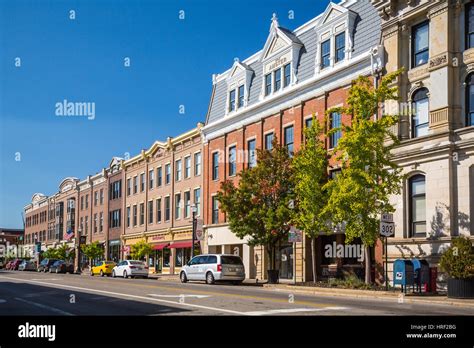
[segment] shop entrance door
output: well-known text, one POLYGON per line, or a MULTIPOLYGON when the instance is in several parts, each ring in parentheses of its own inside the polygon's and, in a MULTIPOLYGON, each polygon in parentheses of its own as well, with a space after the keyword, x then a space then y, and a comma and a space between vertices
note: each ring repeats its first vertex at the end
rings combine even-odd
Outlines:
POLYGON ((156 250, 155 259, 155 273, 162 273, 162 265, 163 251, 161 250, 156 250))
POLYGON ((277 254, 277 263, 278 261, 280 267, 279 268, 280 272, 279 275, 281 279, 293 279, 293 247, 290 243, 290 245, 282 246, 277 254))

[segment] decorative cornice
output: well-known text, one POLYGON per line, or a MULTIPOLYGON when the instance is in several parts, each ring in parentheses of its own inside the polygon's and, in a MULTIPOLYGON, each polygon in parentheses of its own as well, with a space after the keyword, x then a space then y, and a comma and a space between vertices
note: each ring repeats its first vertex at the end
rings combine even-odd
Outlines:
POLYGON ((441 14, 447 11, 449 7, 448 5, 448 1, 444 1, 439 4, 434 6, 429 9, 427 14, 427 18, 431 19, 431 18, 441 14))

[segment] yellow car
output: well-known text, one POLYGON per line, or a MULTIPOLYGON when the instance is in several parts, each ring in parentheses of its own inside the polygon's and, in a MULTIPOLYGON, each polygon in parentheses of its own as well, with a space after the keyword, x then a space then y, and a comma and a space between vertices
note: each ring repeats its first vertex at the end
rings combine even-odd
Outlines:
POLYGON ((96 265, 91 268, 90 276, 95 276, 93 275, 98 274, 103 277, 104 275, 111 276, 113 268, 116 266, 115 262, 111 261, 99 261, 96 265))

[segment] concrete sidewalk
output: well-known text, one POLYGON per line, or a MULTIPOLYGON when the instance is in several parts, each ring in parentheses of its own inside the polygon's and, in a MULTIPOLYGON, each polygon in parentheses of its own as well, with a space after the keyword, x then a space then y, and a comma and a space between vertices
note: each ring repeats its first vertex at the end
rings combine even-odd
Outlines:
MULTIPOLYGON (((300 286, 285 284, 263 284, 265 288, 277 291, 281 291, 306 294, 311 295, 342 297, 372 299, 374 298, 398 301, 402 293, 395 291, 382 291, 364 290, 335 288, 329 288, 305 286, 300 286)), ((455 299, 449 298, 445 295, 433 295, 423 294, 421 295, 409 293, 403 296, 403 303, 426 303, 474 308, 474 299, 455 299)))

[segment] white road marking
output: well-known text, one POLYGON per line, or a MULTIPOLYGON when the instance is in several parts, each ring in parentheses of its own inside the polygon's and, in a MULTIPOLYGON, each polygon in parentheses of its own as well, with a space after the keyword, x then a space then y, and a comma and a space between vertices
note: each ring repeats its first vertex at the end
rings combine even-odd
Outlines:
MULTIPOLYGON (((34 278, 30 280, 39 281, 47 281, 45 280, 53 281, 60 280, 56 278, 34 278)), ((19 279, 21 278, 16 278, 19 279)))
POLYGON ((74 314, 61 310, 57 308, 42 304, 30 301, 20 298, 15 298, 15 300, 22 302, 44 309, 54 312, 61 315, 69 316, 73 316, 74 314))
POLYGON ((3 299, 0 299, 0 303, 6 303, 7 301, 3 299))
POLYGON ((349 309, 346 307, 326 307, 324 308, 296 308, 278 309, 274 309, 261 311, 245 312, 242 314, 253 316, 269 315, 274 314, 287 313, 308 312, 313 312, 329 310, 340 310, 349 309))
POLYGON ((186 297, 190 298, 194 297, 195 298, 203 298, 212 297, 209 295, 198 295, 190 294, 170 295, 152 294, 147 294, 150 296, 156 297, 175 298, 186 298, 186 297))

